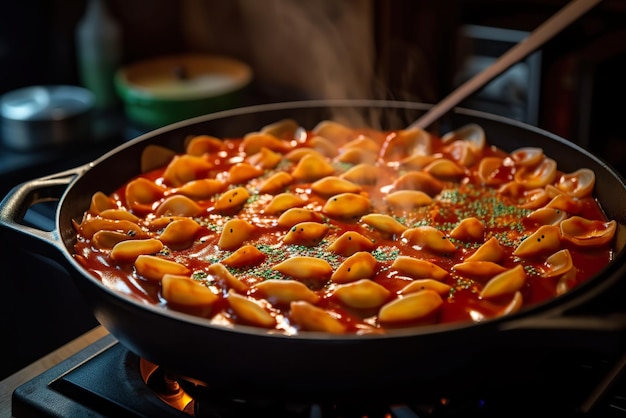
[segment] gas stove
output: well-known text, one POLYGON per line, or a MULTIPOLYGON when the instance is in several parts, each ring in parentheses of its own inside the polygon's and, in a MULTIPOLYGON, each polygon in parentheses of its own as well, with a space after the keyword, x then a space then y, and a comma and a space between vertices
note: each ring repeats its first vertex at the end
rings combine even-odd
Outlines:
POLYGON ((559 374, 559 387, 554 387, 554 382, 530 381, 513 384, 505 378, 493 388, 448 396, 444 393, 439 398, 421 398, 419 392, 405 402, 387 403, 376 399, 344 400, 339 393, 336 400, 319 402, 294 400, 282 397, 231 396, 216 389, 196 396, 190 388, 190 383, 169 374, 158 366, 139 358, 108 334, 67 359, 17 388, 13 393, 12 410, 14 418, 31 417, 78 416, 107 417, 111 416, 144 417, 205 417, 220 418, 257 416, 288 417, 367 417, 371 418, 452 417, 525 417, 532 416, 605 418, 626 416, 626 354, 606 355, 564 351, 559 354, 563 364, 556 369, 559 374))

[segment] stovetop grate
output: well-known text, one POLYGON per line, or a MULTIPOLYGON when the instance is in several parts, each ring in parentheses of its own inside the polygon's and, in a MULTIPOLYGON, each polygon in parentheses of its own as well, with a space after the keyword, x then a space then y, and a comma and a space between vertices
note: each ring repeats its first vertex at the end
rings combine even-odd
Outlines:
POLYGON ((623 372, 626 356, 609 360, 595 356, 581 360, 570 368, 563 380, 563 386, 554 393, 564 393, 568 396, 550 398, 533 396, 532 388, 517 388, 520 392, 507 394, 505 381, 503 392, 487 394, 481 397, 472 396, 440 399, 436 402, 417 401, 400 404, 378 404, 375 399, 365 399, 361 402, 309 403, 292 402, 288 399, 217 399, 213 402, 191 402, 183 412, 167 404, 143 381, 139 369, 140 359, 121 345, 110 334, 70 358, 17 388, 13 396, 12 410, 14 418, 66 416, 186 417, 190 416, 220 418, 247 416, 267 416, 291 418, 358 417, 379 418, 472 417, 511 417, 544 416, 600 418, 626 418, 626 372, 623 372))

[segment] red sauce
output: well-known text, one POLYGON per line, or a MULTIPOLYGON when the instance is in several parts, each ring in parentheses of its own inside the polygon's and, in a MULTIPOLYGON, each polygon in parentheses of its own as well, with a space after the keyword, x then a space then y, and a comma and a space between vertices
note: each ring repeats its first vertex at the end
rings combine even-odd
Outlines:
MULTIPOLYGON (((556 297, 559 277, 543 278, 547 253, 523 259, 511 255, 521 241, 540 226, 524 219, 532 210, 518 207, 526 201, 524 197, 512 197, 498 192, 499 187, 513 180, 517 168, 503 151, 486 146, 474 163, 466 168, 463 178, 438 179, 443 188, 431 204, 400 213, 389 211, 384 199, 393 188, 389 186, 406 171, 383 159, 376 163, 380 170, 376 185, 362 185, 361 194, 369 197, 373 212, 390 213, 407 227, 429 225, 447 234, 463 219, 471 216, 479 218, 485 226, 484 240, 479 242, 456 240, 457 251, 441 254, 403 242, 398 236, 389 236, 354 219, 324 218, 331 229, 317 246, 286 245, 282 240, 287 229, 276 224, 277 215, 268 215, 263 211, 274 195, 253 192, 270 173, 251 180, 244 185, 253 193, 242 210, 231 213, 219 213, 213 206, 218 196, 195 202, 202 208, 202 214, 193 218, 202 226, 189 248, 161 252, 159 256, 185 264, 193 273, 191 277, 216 290, 220 298, 210 306, 184 306, 168 303, 161 294, 161 283, 138 276, 132 262, 122 263, 111 260, 110 249, 97 248, 91 240, 79 234, 76 246, 76 259, 107 286, 135 299, 213 319, 217 322, 246 323, 229 307, 226 290, 215 285, 216 279, 207 272, 208 266, 221 260, 234 252, 217 247, 222 225, 234 216, 245 220, 257 228, 246 242, 253 244, 265 254, 265 260, 259 265, 229 269, 240 280, 252 289, 255 283, 269 278, 288 279, 287 275, 271 270, 273 265, 292 256, 307 255, 325 259, 335 268, 347 257, 329 253, 326 249, 330 243, 349 230, 357 231, 375 242, 376 274, 370 279, 387 288, 393 295, 415 279, 390 267, 399 254, 430 261, 450 272, 443 281, 453 289, 443 297, 444 304, 436 312, 409 323, 381 324, 377 318, 378 308, 358 309, 347 307, 331 295, 336 285, 328 280, 308 279, 304 283, 322 297, 317 306, 333 313, 347 328, 346 332, 378 332, 396 327, 428 323, 447 323, 459 321, 480 321, 499 316, 511 302, 512 294, 489 300, 480 297, 480 292, 488 280, 466 277, 455 271, 453 266, 462 262, 490 237, 497 237, 505 252, 501 265, 508 269, 522 263, 526 273, 526 282, 520 290, 525 307, 556 297), (504 162, 491 176, 492 186, 484 186, 478 173, 480 160, 484 157, 500 157, 504 162)), ((612 249, 610 245, 580 248, 562 239, 561 247, 569 250, 577 273, 566 285, 569 290, 592 277, 611 260, 612 249)), ((244 155, 238 150, 242 139, 224 139, 227 149, 218 155, 214 153, 203 157, 213 164, 212 169, 199 171, 196 178, 223 178, 232 165, 232 158, 244 155)), ((287 186, 280 192, 291 192, 306 200, 305 208, 321 212, 327 198, 311 191, 311 182, 297 182, 287 186)), ((581 210, 576 215, 589 219, 607 221, 601 209, 592 196, 577 199, 581 210)), ((275 306, 267 308, 278 319, 277 328, 299 333, 300 326, 291 320, 288 306, 275 306)), ((156 208, 163 199, 176 192, 174 187, 164 189, 163 198, 143 211, 135 210, 135 215, 152 220, 156 208)), ((433 138, 432 153, 454 161, 455 157, 439 138, 433 138)), ((119 208, 130 208, 125 199, 126 183, 110 196, 119 208)), ((353 132, 353 139, 364 133, 373 139, 382 142, 394 135, 382 132, 363 130, 353 132)), ((164 167, 141 175, 158 184, 164 184, 164 167)), ((283 162, 280 168, 290 172, 296 164, 283 162)), ((293 148, 306 147, 308 142, 292 143, 293 148)), ((347 168, 345 164, 335 164, 338 173, 347 168)), ((251 289, 246 296, 263 299, 251 289)), ((84 222, 97 214, 87 212, 84 222)), ((154 236, 157 231, 146 231, 154 236)), ((313 135, 309 132, 307 142, 313 135)))

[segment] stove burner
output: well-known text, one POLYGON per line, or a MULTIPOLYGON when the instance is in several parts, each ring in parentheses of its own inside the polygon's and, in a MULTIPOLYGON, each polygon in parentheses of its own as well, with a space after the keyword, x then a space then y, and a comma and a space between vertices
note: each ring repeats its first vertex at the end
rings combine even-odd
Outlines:
POLYGON ((367 401, 311 402, 251 395, 251 394, 241 396, 219 390, 199 381, 172 376, 160 367, 144 359, 139 359, 142 379, 163 402, 176 410, 197 418, 218 418, 260 416, 265 416, 291 418, 354 417, 366 418, 371 417, 402 418, 462 416, 460 412, 478 412, 485 409, 485 401, 455 403, 445 397, 431 404, 391 404, 367 401))
POLYGON ((193 398, 183 390, 176 378, 172 376, 156 365, 142 358, 139 361, 140 372, 142 379, 162 401, 166 404, 178 410, 193 416, 195 402, 193 398))
POLYGON ((620 377, 626 363, 626 356, 608 359, 596 355, 574 358, 563 352, 557 354, 567 358, 568 367, 561 370, 560 386, 554 387, 554 382, 533 381, 511 386, 511 376, 503 375, 503 380, 488 390, 477 388, 472 392, 437 398, 423 398, 419 393, 409 402, 389 403, 377 398, 345 400, 338 394, 337 400, 317 402, 295 400, 285 396, 274 397, 230 394, 211 386, 172 376, 158 366, 137 357, 108 335, 77 354, 16 389, 13 395, 12 412, 14 417, 78 416, 173 417, 223 418, 257 416, 270 416, 280 418, 352 418, 383 418, 508 417, 547 416, 591 418, 626 417, 626 376, 620 377))
MULTIPOLYGON (((591 369, 596 373, 609 367, 609 363, 600 359, 595 365, 586 361, 573 369, 569 358, 566 382, 573 378, 581 380, 570 387, 559 387, 551 382, 525 381, 514 384, 510 382, 497 382, 494 386, 443 397, 433 397, 425 390, 406 402, 388 401, 384 394, 372 399, 357 399, 339 394, 334 399, 303 399, 294 395, 271 395, 266 392, 251 392, 212 385, 193 379, 171 375, 158 366, 144 359, 139 360, 143 380, 163 402, 175 409, 194 417, 224 418, 246 416, 266 416, 290 418, 354 417, 369 418, 466 417, 500 417, 504 412, 507 417, 536 416, 540 407, 542 414, 549 413, 553 416, 568 417, 606 417, 589 412, 592 406, 604 392, 616 373, 620 373, 626 364, 626 356, 623 356, 596 388, 581 382, 597 382, 597 376, 592 376, 591 369), (583 399, 588 395, 584 403, 567 403, 573 399, 583 399)), ((615 410, 620 408, 613 403, 615 410)))

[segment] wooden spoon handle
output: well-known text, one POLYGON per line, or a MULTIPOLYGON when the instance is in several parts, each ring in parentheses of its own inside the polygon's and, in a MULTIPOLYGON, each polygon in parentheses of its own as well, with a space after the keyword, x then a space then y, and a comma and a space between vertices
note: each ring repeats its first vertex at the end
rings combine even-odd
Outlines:
POLYGON ((577 19, 603 0, 574 0, 560 10, 536 29, 526 38, 514 46, 491 65, 467 81, 456 89, 414 122, 407 128, 420 128, 425 129, 459 103, 516 63, 520 61, 577 19))

